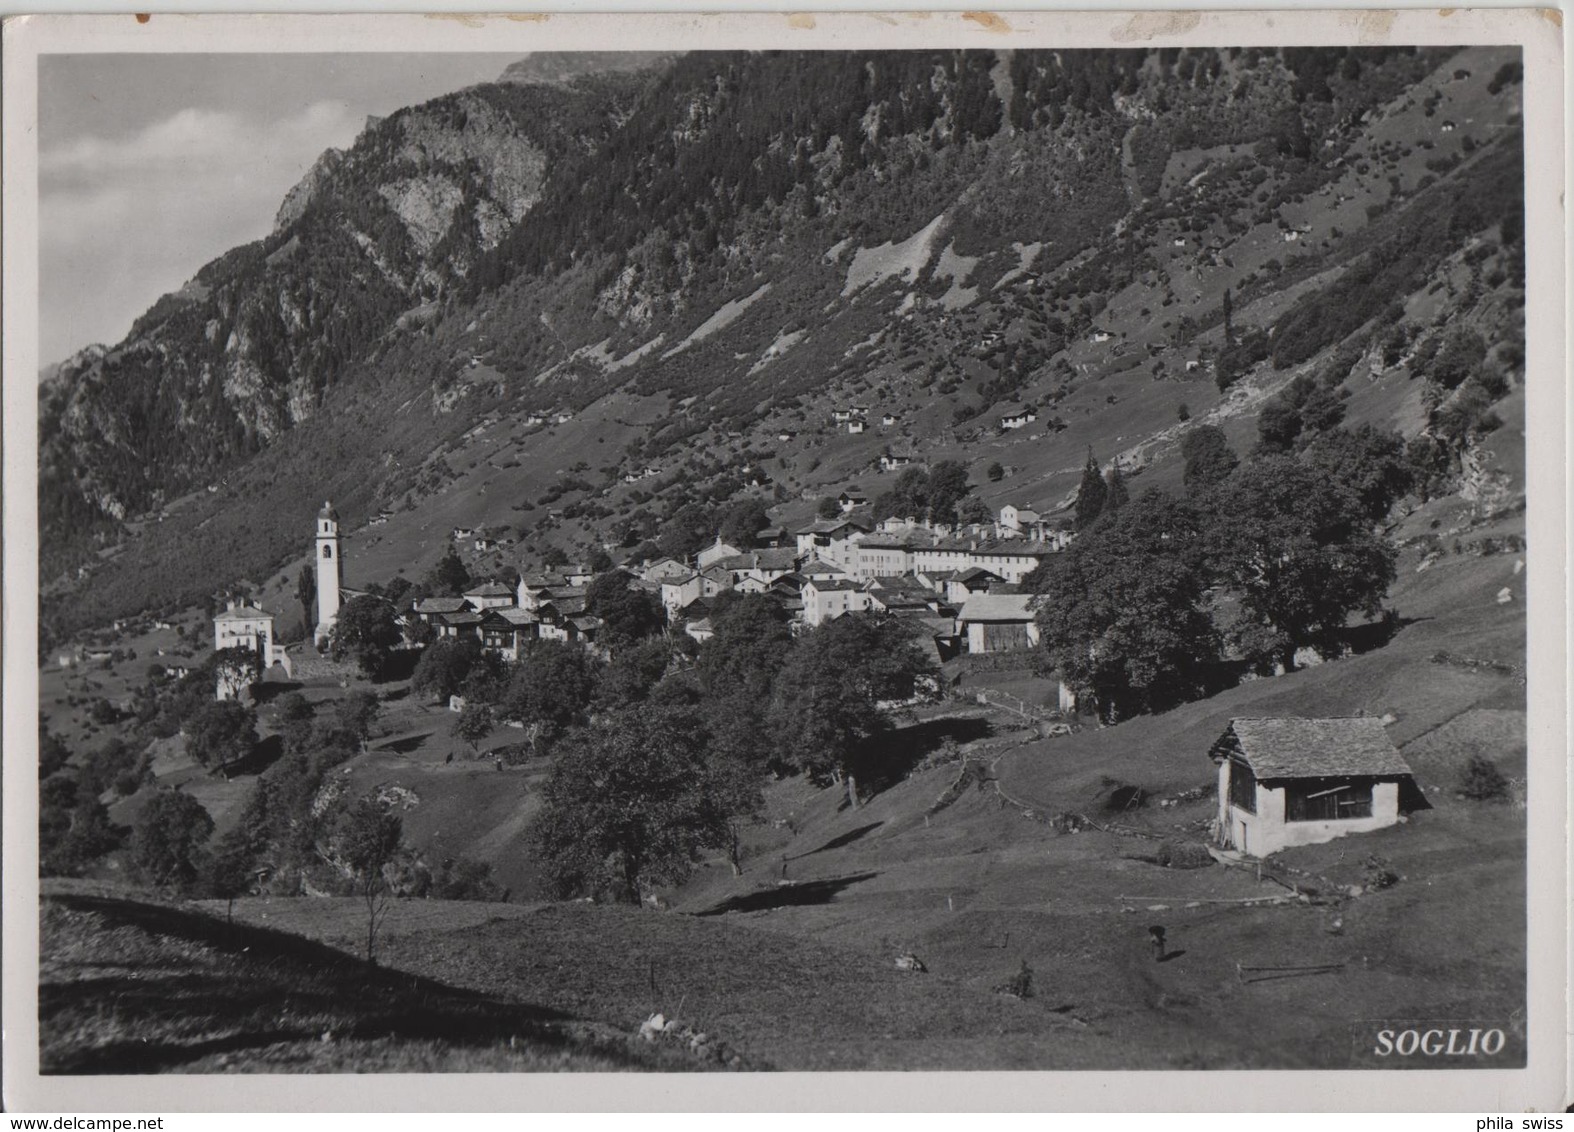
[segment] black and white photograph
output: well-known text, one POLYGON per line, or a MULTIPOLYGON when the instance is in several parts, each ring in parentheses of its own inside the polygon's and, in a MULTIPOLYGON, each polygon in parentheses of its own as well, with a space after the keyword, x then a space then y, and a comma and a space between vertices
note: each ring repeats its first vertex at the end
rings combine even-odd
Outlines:
POLYGON ((1172 1071, 1204 1088, 1208 1070, 1344 1071, 1365 1088, 1432 1070, 1445 1093, 1512 1070, 1511 1108, 1562 1106, 1566 959, 1563 236, 1527 209, 1562 192, 1560 31, 1415 16, 1414 27, 1327 18, 1308 36, 1162 18, 1056 39, 1055 24, 973 12, 881 40, 811 15, 745 21, 745 33, 557 37, 525 23, 437 51, 412 27, 369 50, 340 32, 168 41, 170 16, 39 25, 6 89, 28 88, 31 190, 25 245, 7 217, 7 310, 27 269, 29 351, 7 359, 6 548, 6 986, 35 1023, 5 1054, 49 1097, 101 1078, 276 1075, 833 1074, 880 1071, 1172 1071))

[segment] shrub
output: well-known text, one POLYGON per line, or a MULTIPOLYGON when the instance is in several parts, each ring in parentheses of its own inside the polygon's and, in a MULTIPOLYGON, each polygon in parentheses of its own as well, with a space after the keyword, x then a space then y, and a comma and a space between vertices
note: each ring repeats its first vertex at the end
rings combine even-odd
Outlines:
POLYGON ((1494 762, 1481 755, 1473 755, 1461 773, 1458 791, 1466 798, 1477 801, 1488 801, 1507 797, 1509 782, 1494 762))
POLYGON ((1155 858, 1157 863, 1165 867, 1181 869, 1193 869, 1211 866, 1215 861, 1206 846, 1193 842, 1175 842, 1165 841, 1160 844, 1155 858))

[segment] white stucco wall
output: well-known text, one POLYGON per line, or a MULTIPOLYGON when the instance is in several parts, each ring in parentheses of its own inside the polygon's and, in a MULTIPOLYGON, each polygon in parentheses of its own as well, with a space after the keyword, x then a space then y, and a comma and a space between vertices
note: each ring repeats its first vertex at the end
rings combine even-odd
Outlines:
POLYGON ((1284 787, 1269 787, 1258 781, 1256 792, 1257 813, 1248 813, 1228 801, 1229 763, 1226 759, 1220 766, 1219 792, 1221 822, 1229 845, 1248 855, 1262 857, 1292 846, 1323 843, 1352 833, 1369 832, 1398 822, 1398 785, 1395 781, 1374 783, 1372 789, 1372 815, 1368 817, 1320 821, 1286 821, 1286 793, 1284 787))

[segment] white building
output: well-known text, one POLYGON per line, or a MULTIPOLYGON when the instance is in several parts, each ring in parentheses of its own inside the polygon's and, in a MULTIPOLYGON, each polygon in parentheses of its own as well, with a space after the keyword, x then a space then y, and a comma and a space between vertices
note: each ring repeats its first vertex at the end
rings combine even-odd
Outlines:
POLYGON ((1289 718, 1245 718, 1233 720, 1208 753, 1218 768, 1218 827, 1220 842, 1250 856, 1263 857, 1290 846, 1320 843, 1349 834, 1379 829, 1399 822, 1401 790, 1413 799, 1420 799, 1411 771, 1378 718, 1360 717, 1323 719, 1289 718))
POLYGON ((801 593, 805 624, 816 626, 850 612, 864 611, 870 608, 870 595, 857 583, 850 580, 830 580, 810 579, 804 583, 801 593))
MULTIPOLYGON (((257 654, 260 674, 267 674, 277 662, 288 675, 291 666, 284 650, 274 646, 274 616, 256 606, 229 601, 225 609, 214 617, 214 651, 236 648, 246 649, 257 654)), ((215 690, 216 700, 232 699, 243 690, 247 682, 238 682, 233 675, 220 671, 215 690)))
POLYGON ((514 606, 515 602, 515 592, 512 588, 494 581, 471 586, 463 595, 465 601, 475 612, 483 612, 489 609, 514 606))
POLYGON ((317 621, 314 634, 314 641, 320 645, 328 639, 335 625, 341 602, 342 564, 338 530, 338 517, 330 502, 325 502, 317 518, 315 556, 317 621))

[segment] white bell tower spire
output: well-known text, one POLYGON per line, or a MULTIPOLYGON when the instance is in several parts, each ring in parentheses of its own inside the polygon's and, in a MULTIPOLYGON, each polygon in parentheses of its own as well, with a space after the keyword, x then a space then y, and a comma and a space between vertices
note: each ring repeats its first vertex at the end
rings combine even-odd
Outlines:
POLYGON ((314 640, 319 644, 328 638, 335 624, 340 605, 341 567, 337 512, 326 501, 317 518, 315 546, 317 621, 314 640))

